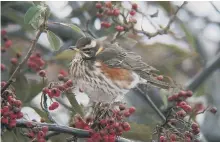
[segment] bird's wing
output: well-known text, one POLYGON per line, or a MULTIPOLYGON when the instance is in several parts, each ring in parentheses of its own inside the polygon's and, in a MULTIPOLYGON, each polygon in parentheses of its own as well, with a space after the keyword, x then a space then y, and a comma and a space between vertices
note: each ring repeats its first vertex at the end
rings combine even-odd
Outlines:
POLYGON ((120 68, 129 70, 133 71, 139 75, 139 76, 155 86, 157 86, 166 89, 172 87, 169 83, 157 80, 155 76, 154 77, 155 72, 158 72, 158 70, 142 61, 141 56, 127 49, 122 48, 118 43, 114 43, 112 44, 108 42, 104 42, 103 45, 104 49, 101 53, 96 56, 97 60, 100 60, 107 65, 108 65, 108 67, 116 68, 120 68))

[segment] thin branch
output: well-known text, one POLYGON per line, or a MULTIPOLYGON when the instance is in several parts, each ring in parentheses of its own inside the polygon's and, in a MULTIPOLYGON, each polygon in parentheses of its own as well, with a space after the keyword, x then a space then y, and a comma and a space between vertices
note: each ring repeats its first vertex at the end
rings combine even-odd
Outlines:
POLYGON ((160 35, 167 34, 168 30, 169 30, 171 25, 175 19, 177 15, 177 14, 182 7, 186 4, 188 3, 185 1, 184 1, 182 5, 178 7, 174 14, 170 19, 168 23, 165 28, 164 28, 160 30, 155 31, 157 32, 152 33, 142 30, 140 30, 134 29, 135 32, 144 34, 145 35, 149 38, 156 37, 154 36, 160 35))
POLYGON ((214 5, 212 1, 210 1, 210 3, 217 12, 220 13, 220 9, 219 9, 214 5))
POLYGON ((220 52, 213 58, 215 59, 213 59, 209 62, 207 64, 204 68, 203 71, 199 72, 185 87, 186 88, 190 90, 195 91, 207 78, 211 73, 220 67, 220 52))
MULTIPOLYGON (((163 114, 157 107, 148 95, 143 92, 139 87, 136 87, 136 91, 137 90, 142 94, 140 95, 144 96, 147 101, 150 105, 155 111, 164 122, 165 120, 165 124, 167 120, 167 119, 163 114)), ((179 132, 179 130, 177 128, 170 124, 166 124, 171 128, 176 132, 179 134, 181 134, 181 132, 179 132)))
POLYGON ((41 34, 44 32, 45 28, 46 18, 44 18, 44 22, 43 23, 40 27, 34 40, 33 41, 29 50, 25 57, 19 64, 16 68, 15 70, 10 77, 5 86, 1 89, 1 93, 3 93, 10 85, 10 84, 14 82, 17 74, 23 66, 27 61, 31 55, 34 50, 35 50, 36 46, 36 44, 41 34))
MULTIPOLYGON (((53 124, 46 123, 32 122, 32 126, 47 126, 49 131, 51 131, 55 132, 50 135, 48 134, 50 136, 54 136, 54 134, 65 133, 69 134, 74 135, 80 138, 89 138, 90 136, 90 135, 89 131, 79 129, 75 128, 67 127, 69 126, 64 126, 53 124)), ((31 121, 21 120, 17 120, 16 123, 16 127, 24 128, 28 128, 26 124, 31 121)), ((116 141, 117 142, 129 142, 131 141, 124 138, 118 137, 116 141)))

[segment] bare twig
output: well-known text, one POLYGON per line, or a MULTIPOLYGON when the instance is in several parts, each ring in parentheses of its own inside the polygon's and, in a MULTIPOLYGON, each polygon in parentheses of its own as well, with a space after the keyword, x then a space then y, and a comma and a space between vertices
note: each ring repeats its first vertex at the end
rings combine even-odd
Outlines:
POLYGON ((210 1, 210 3, 217 12, 220 13, 220 9, 219 9, 214 5, 212 1, 210 1))
POLYGON ((134 29, 135 32, 144 34, 145 35, 149 38, 156 37, 154 36, 160 35, 167 34, 168 30, 169 30, 171 25, 175 19, 177 15, 177 14, 182 7, 186 4, 188 3, 185 1, 184 1, 182 5, 178 7, 174 14, 170 19, 168 23, 165 28, 164 28, 160 30, 155 31, 157 32, 152 33, 142 30, 140 30, 134 29))
POLYGON ((197 89, 200 85, 201 84, 202 84, 211 73, 220 67, 220 52, 215 56, 217 57, 215 57, 209 62, 207 64, 203 70, 204 71, 202 71, 195 76, 185 87, 186 88, 193 91, 197 89))
POLYGON ((15 79, 17 74, 23 66, 27 61, 31 55, 34 50, 35 50, 36 46, 36 44, 41 34, 44 32, 46 23, 46 16, 45 16, 43 24, 41 25, 34 40, 33 40, 29 50, 25 57, 24 58, 18 65, 15 70, 10 77, 5 86, 1 89, 1 93, 2 93, 9 87, 11 83, 13 83, 15 79))

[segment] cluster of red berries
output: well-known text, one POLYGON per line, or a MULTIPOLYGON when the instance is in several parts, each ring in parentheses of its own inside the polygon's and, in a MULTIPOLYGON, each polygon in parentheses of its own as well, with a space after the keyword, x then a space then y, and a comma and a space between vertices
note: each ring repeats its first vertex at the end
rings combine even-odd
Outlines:
MULTIPOLYGON (((200 132, 200 130, 198 124, 194 122, 188 121, 190 120, 186 121, 184 118, 186 117, 186 115, 192 116, 190 115, 196 115, 202 110, 204 110, 204 107, 200 105, 193 108, 189 105, 186 101, 187 98, 192 97, 193 93, 194 92, 187 90, 189 91, 181 91, 178 93, 168 97, 168 101, 173 102, 174 104, 173 108, 172 106, 172 111, 169 116, 167 116, 168 122, 167 120, 167 124, 170 124, 174 126, 180 123, 184 125, 185 132, 183 137, 182 134, 176 134, 168 129, 167 129, 164 127, 161 128, 160 134, 160 142, 168 142, 166 141, 175 142, 181 140, 185 141, 186 142, 190 142, 194 141, 195 142, 199 142, 199 139, 198 141, 197 137, 200 132)), ((217 111, 218 110, 214 107, 210 109, 210 112, 216 113, 217 111)))
POLYGON ((6 66, 3 64, 1 64, 1 71, 5 71, 6 70, 6 66))
MULTIPOLYGON (((98 10, 97 14, 95 15, 100 18, 107 19, 108 17, 115 18, 113 17, 118 17, 118 16, 123 13, 121 13, 119 8, 118 8, 109 1, 104 3, 98 2, 96 3, 96 7, 98 10)), ((138 6, 137 4, 133 3, 132 6, 131 11, 128 13, 132 16, 130 18, 129 16, 129 21, 125 21, 127 22, 123 24, 130 23, 135 23, 137 22, 135 18, 132 17, 136 14, 136 13, 138 6)), ((101 27, 106 28, 110 28, 112 25, 112 23, 108 21, 102 21, 101 23, 101 27)), ((121 32, 125 30, 125 26, 120 25, 116 25, 115 28, 117 31, 121 32)))
MULTIPOLYGON (((42 92, 46 95, 47 94, 51 99, 55 97, 60 97, 61 93, 70 89, 73 85, 73 84, 72 80, 68 80, 62 84, 51 86, 53 87, 47 87, 43 88, 42 92)), ((49 110, 53 110, 59 107, 59 103, 58 102, 54 102, 49 106, 49 110)))
MULTIPOLYGON (((1 107, 1 124, 2 124, 8 128, 14 128, 16 125, 16 119, 21 119, 23 117, 23 113, 21 111, 22 102, 21 101, 16 99, 15 97, 15 93, 13 91, 9 90, 5 90, 1 95, 2 100, 1 107)), ((1 86, 3 87, 6 83, 5 82, 1 82, 1 86)))
POLYGON ((45 137, 48 131, 48 126, 35 126, 31 123, 33 122, 28 122, 26 125, 29 129, 28 133, 25 133, 26 136, 33 140, 34 140, 34 139, 38 141, 36 142, 46 142, 45 137))
POLYGON ((37 52, 37 53, 32 54, 29 58, 27 62, 28 67, 33 70, 37 72, 40 71, 45 64, 45 62, 41 57, 40 53, 37 52))
POLYGON ((58 78, 60 81, 66 81, 68 79, 66 77, 68 76, 68 72, 62 69, 62 70, 59 71, 58 78))
POLYGON ((1 35, 4 42, 3 46, 4 45, 5 46, 1 48, 1 52, 4 53, 6 50, 12 46, 12 41, 9 39, 8 39, 7 35, 7 31, 3 29, 1 31, 1 35))
POLYGON ((73 120, 74 122, 73 127, 81 129, 88 130, 89 131, 91 136, 87 141, 88 142, 95 142, 93 141, 100 142, 115 142, 117 136, 121 136, 124 131, 129 131, 131 128, 128 122, 125 121, 125 118, 128 117, 136 111, 135 107, 126 108, 124 105, 119 105, 117 109, 113 109, 107 108, 108 111, 105 111, 106 105, 103 105, 98 108, 99 111, 94 112, 95 115, 90 116, 83 119, 80 115, 76 114, 73 120), (105 112, 106 112, 107 113, 102 113, 105 112))
MULTIPOLYGON (((1 51, 2 53, 6 52, 6 50, 10 48, 12 46, 12 42, 9 38, 8 40, 7 33, 7 31, 6 30, 2 30, 1 32, 2 38, 4 42, 3 45, 5 46, 1 47, 1 51)), ((10 59, 12 60, 10 60, 12 65, 17 65, 18 64, 18 60, 21 56, 21 53, 17 52, 16 55, 17 56, 10 59)), ((6 68, 4 64, 1 64, 1 71, 4 71, 6 68)))

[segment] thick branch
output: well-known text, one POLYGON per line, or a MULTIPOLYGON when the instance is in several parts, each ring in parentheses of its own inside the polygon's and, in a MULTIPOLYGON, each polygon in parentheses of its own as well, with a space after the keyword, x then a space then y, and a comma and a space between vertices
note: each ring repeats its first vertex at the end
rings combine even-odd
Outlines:
MULTIPOLYGON (((69 126, 64 126, 53 124, 46 123, 32 122, 32 125, 35 126, 47 126, 49 131, 52 131, 56 133, 56 134, 61 133, 65 133, 70 134, 76 136, 80 138, 89 138, 90 136, 89 131, 79 129, 75 128, 67 127, 69 126)), ((16 128, 17 127, 24 128, 28 128, 26 124, 30 121, 22 120, 17 120, 16 128)), ((116 141, 117 142, 129 142, 131 141, 124 138, 118 137, 116 141)))
POLYGON ((177 15, 177 14, 182 7, 186 4, 188 3, 185 1, 184 1, 182 5, 179 7, 177 9, 174 14, 170 19, 168 23, 165 28, 164 28, 161 30, 157 30, 156 32, 152 33, 142 30, 140 30, 134 29, 135 32, 144 34, 145 35, 149 38, 156 37, 154 36, 160 35, 167 34, 168 30, 169 30, 171 25, 175 19, 177 15))
POLYGON ((189 82, 186 86, 187 89, 194 91, 203 83, 212 72, 219 68, 220 68, 220 52, 209 62, 208 62, 204 69, 193 78, 192 81, 189 82))

